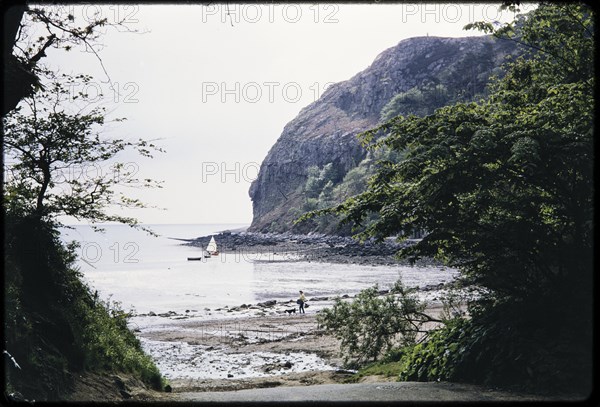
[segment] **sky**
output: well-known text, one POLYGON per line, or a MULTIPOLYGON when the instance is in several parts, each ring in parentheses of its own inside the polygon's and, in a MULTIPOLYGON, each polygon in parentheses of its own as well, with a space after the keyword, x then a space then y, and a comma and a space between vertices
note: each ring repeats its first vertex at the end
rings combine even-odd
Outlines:
MULTIPOLYGON (((446 4, 323 4, 278 4, 148 5, 68 6, 77 21, 86 21, 97 15, 110 21, 124 20, 122 28, 106 27, 98 51, 102 64, 91 54, 76 48, 70 52, 50 49, 44 63, 67 73, 86 73, 94 76, 94 81, 84 89, 91 95, 103 88, 104 97, 99 102, 108 107, 108 118, 126 117, 126 121, 109 125, 102 133, 107 137, 153 140, 166 151, 149 160, 125 153, 121 158, 138 176, 162 181, 163 188, 150 190, 132 190, 131 194, 156 208, 120 210, 119 215, 133 216, 147 224, 251 223, 253 207, 247 191, 263 160, 283 129, 303 108, 317 99, 329 84, 347 80, 370 65, 378 54, 407 38, 421 36, 463 37, 482 34, 463 30, 465 24, 475 21, 509 21, 514 15, 507 11, 500 13, 496 4, 468 5, 446 4), (109 89, 103 66, 109 76, 114 89, 109 89)), ((63 218, 64 223, 76 223, 71 219, 63 218)))

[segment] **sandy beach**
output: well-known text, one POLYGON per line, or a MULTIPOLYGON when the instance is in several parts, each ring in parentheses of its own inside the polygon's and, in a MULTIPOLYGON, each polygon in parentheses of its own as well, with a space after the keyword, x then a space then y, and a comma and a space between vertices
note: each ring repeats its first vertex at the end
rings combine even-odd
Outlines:
MULTIPOLYGON (((345 383, 354 371, 344 369, 339 349, 339 341, 324 331, 317 321, 318 304, 308 308, 306 314, 288 313, 284 310, 295 309, 291 304, 282 303, 265 307, 266 312, 251 313, 248 308, 237 309, 213 319, 198 318, 180 319, 171 315, 167 324, 139 332, 138 336, 148 351, 153 354, 161 371, 168 377, 174 392, 234 390, 282 386, 296 386, 320 384, 345 383)), ((364 380, 392 381, 396 378, 377 377, 364 380)), ((437 307, 430 310, 434 315, 439 314, 441 308, 437 307)))
POLYGON ((337 383, 343 382, 353 372, 342 369, 338 340, 324 332, 318 325, 315 311, 304 314, 288 314, 282 310, 294 308, 285 303, 269 307, 269 313, 276 315, 252 314, 234 310, 227 318, 170 320, 168 325, 158 326, 151 330, 145 330, 137 334, 144 345, 151 353, 160 355, 158 365, 169 379, 174 392, 193 391, 237 390, 250 388, 337 383))

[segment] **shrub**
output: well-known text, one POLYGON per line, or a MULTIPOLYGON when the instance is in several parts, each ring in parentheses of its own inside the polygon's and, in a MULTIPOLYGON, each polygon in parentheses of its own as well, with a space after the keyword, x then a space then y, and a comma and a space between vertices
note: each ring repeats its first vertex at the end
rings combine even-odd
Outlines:
POLYGON ((467 337, 472 333, 467 328, 470 322, 462 317, 447 321, 445 326, 430 333, 426 340, 411 347, 406 347, 401 358, 401 372, 399 376, 400 380, 409 381, 430 381, 449 380, 454 378, 454 374, 457 364, 459 364, 466 349, 465 344, 467 337))
POLYGON ((414 344, 423 322, 435 320, 423 313, 426 304, 419 301, 412 290, 404 288, 399 279, 389 294, 379 298, 379 291, 377 285, 361 291, 352 302, 345 302, 340 297, 336 298, 333 307, 322 311, 318 316, 319 324, 341 341, 341 350, 346 366, 359 366, 368 361, 376 361, 384 354, 391 351, 394 346, 403 346, 414 344))

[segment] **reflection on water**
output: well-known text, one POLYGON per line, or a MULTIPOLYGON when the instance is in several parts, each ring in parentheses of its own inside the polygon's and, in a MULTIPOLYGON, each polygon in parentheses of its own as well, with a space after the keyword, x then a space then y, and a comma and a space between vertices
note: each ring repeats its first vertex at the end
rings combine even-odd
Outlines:
POLYGON ((105 235, 94 234, 88 226, 76 226, 74 230, 63 231, 64 240, 77 240, 81 243, 79 264, 88 283, 104 297, 121 302, 125 309, 133 308, 139 313, 172 311, 182 313, 189 309, 211 308, 260 302, 268 299, 287 300, 296 298, 299 290, 303 290, 308 297, 353 294, 376 283, 383 289, 389 289, 400 275, 406 286, 423 286, 451 280, 457 274, 453 270, 436 267, 414 268, 403 266, 368 266, 303 262, 264 261, 268 256, 249 256, 223 255, 200 261, 187 261, 187 257, 199 256, 199 249, 185 246, 167 237, 190 238, 235 228, 241 225, 159 225, 153 227, 162 237, 154 238, 124 225, 107 226, 105 235))

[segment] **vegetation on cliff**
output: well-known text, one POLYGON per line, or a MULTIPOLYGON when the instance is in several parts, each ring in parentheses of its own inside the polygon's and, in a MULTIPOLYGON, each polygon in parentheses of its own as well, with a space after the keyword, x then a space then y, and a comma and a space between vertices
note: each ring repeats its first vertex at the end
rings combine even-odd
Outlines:
POLYGON ((590 392, 592 373, 593 157, 594 70, 593 65, 594 36, 593 13, 585 4, 542 4, 530 14, 519 17, 520 25, 511 24, 498 28, 479 22, 472 26, 526 45, 529 54, 510 63, 506 76, 495 83, 488 99, 475 103, 461 103, 441 108, 426 116, 398 116, 361 136, 370 150, 382 147, 405 153, 403 161, 382 160, 366 191, 335 207, 310 213, 342 215, 345 221, 356 226, 361 238, 383 238, 394 235, 407 236, 416 230, 427 230, 426 236, 416 244, 402 249, 399 255, 410 258, 433 256, 460 270, 462 283, 478 290, 479 295, 468 303, 468 316, 451 320, 421 343, 400 350, 403 380, 432 380, 443 379, 511 385, 519 384, 544 389, 590 392), (367 223, 372 213, 379 214, 374 221, 367 223))

